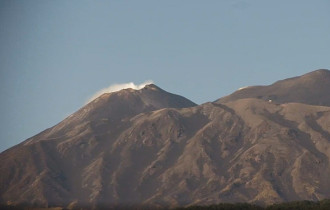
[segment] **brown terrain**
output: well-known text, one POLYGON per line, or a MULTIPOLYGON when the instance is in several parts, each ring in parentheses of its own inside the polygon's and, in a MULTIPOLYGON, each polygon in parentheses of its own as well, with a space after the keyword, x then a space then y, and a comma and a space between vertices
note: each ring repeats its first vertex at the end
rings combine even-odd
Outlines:
POLYGON ((288 103, 292 102, 297 103, 301 103, 313 105, 326 106, 330 106, 330 99, 329 95, 330 89, 330 70, 321 69, 301 76, 287 79, 276 82, 274 84, 267 86, 250 86, 237 91, 230 95, 222 98, 218 100, 219 103, 223 103, 239 99, 248 98, 256 98, 266 100, 271 100, 278 103, 288 103))
POLYGON ((187 99, 167 92, 154 85, 149 85, 140 90, 127 89, 103 95, 88 104, 58 124, 0 154, 0 200, 1 204, 72 207, 84 206, 147 205, 165 207, 214 204, 221 202, 245 202, 265 204, 297 200, 320 200, 330 197, 330 70, 318 70, 302 76, 280 81, 268 86, 259 86, 246 88, 213 102, 197 105, 187 99))

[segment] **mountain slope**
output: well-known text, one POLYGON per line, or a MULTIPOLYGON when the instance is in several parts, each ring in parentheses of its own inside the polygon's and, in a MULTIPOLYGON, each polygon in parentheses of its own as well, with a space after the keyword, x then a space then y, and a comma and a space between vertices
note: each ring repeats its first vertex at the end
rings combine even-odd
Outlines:
POLYGON ((172 207, 197 204, 204 205, 226 202, 248 202, 264 204, 297 200, 318 200, 330 197, 330 107, 311 105, 300 103, 274 103, 255 98, 244 98, 221 103, 206 103, 198 106, 183 98, 168 93, 153 85, 139 91, 129 89, 103 95, 57 125, 0 154, 0 200, 2 204, 19 204, 43 206, 83 207, 90 208, 99 206, 144 205, 172 207))
POLYGON ((135 90, 130 88, 119 91, 118 92, 106 93, 89 103, 73 114, 68 117, 57 125, 39 134, 37 138, 32 138, 26 142, 29 142, 42 139, 42 140, 49 139, 58 138, 66 135, 73 136, 85 131, 87 129, 94 129, 93 132, 98 133, 103 132, 101 124, 105 126, 107 125, 114 129, 125 121, 126 121, 131 117, 144 112, 147 112, 164 108, 180 108, 196 106, 196 104, 185 98, 165 91, 153 84, 150 84, 139 90, 135 90), (96 127, 101 130, 95 130, 96 127))
POLYGON ((223 103, 239 99, 248 98, 256 98, 266 100, 271 100, 276 103, 283 103, 294 102, 307 104, 314 105, 326 106, 330 106, 330 96, 329 92, 330 88, 330 71, 322 69, 321 70, 317 70, 301 76, 283 80, 274 83, 274 84, 267 86, 252 86, 245 88, 239 90, 228 96, 221 98, 216 102, 223 103))
POLYGON ((25 202, 41 205, 63 204, 73 200, 70 195, 81 193, 81 185, 75 180, 81 180, 79 176, 83 173, 83 167, 91 161, 108 146, 112 144, 116 137, 124 130, 130 126, 130 118, 138 114, 169 107, 179 108, 195 106, 196 104, 185 98, 165 91, 156 86, 151 84, 140 90, 126 89, 117 92, 104 94, 88 104, 55 126, 46 130, 35 136, 8 150, 1 153, 0 168, 1 174, 1 201, 7 200, 6 198, 21 197, 12 202, 20 203, 25 202), (57 189, 53 192, 49 187, 57 189))

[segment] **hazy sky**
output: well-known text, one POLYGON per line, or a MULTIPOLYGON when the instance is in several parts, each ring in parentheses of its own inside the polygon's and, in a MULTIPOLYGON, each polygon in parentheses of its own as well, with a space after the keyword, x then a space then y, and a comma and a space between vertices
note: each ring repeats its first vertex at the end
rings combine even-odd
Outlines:
POLYGON ((321 68, 330 68, 330 0, 279 0, 275 1, 255 0, 179 0, 149 1, 139 0, 95 1, 69 0, 39 0, 0 0, 0 98, 1 96, 0 152, 54 125, 79 108, 97 91, 112 84, 132 82, 138 84, 150 79, 163 89, 186 97, 197 103, 212 101, 230 93, 243 86, 269 84, 277 80, 299 75, 321 68))

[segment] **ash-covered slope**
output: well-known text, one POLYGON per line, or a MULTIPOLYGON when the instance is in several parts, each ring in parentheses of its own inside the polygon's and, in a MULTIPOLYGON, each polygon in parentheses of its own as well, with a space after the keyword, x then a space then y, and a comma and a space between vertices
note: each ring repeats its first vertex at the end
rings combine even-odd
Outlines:
POLYGON ((188 104, 179 103, 178 107, 166 108, 173 98, 165 92, 156 93, 160 89, 153 86, 141 91, 125 90, 102 96, 57 125, 0 154, 0 183, 1 203, 26 204, 36 204, 41 206, 84 207, 127 205, 178 206, 198 204, 204 205, 222 202, 241 202, 270 203, 297 200, 316 200, 330 197, 330 107, 310 105, 299 103, 273 103, 260 99, 251 98, 235 100, 225 103, 206 103, 198 106, 181 98, 176 98, 184 101, 188 104))
POLYGON ((223 103, 239 99, 248 98, 256 98, 266 100, 271 100, 276 103, 287 103, 292 102, 323 106, 330 106, 330 70, 321 69, 308 73, 304 75, 279 81, 271 85, 267 86, 252 86, 245 88, 239 90, 228 96, 221 98, 216 102, 223 103))

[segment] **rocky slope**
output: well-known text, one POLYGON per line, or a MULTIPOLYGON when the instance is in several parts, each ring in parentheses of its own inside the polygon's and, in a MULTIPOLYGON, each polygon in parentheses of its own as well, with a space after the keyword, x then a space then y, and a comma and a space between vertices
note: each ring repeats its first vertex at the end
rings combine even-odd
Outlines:
MULTIPOLYGON (((67 207, 84 206, 142 205, 163 206, 183 206, 195 204, 207 205, 222 202, 248 202, 264 204, 296 200, 318 200, 330 197, 330 106, 318 106, 300 102, 314 98, 307 94, 319 94, 307 92, 298 98, 285 97, 277 92, 277 100, 271 102, 266 98, 242 97, 238 99, 221 99, 213 103, 206 103, 198 106, 183 97, 167 93, 154 85, 150 85, 139 91, 130 89, 103 95, 57 125, 0 154, 0 183, 1 203, 67 207)), ((324 77, 309 76, 325 72, 322 70, 289 80, 291 85, 278 85, 283 93, 291 87, 306 84, 300 80, 305 77, 312 84, 319 84, 319 92, 326 93, 329 86, 323 87, 323 83, 328 84, 330 80, 323 81, 324 77)), ((310 104, 327 104, 329 99, 326 94, 310 104)))
POLYGON ((216 102, 223 103, 244 98, 256 98, 266 100, 271 100, 277 103, 285 103, 294 102, 308 104, 313 105, 326 106, 330 106, 330 93, 329 95, 330 87, 330 70, 320 69, 301 76, 296 77, 283 80, 274 83, 274 84, 267 86, 252 86, 240 89, 232 94, 228 96, 221 98, 216 102))

